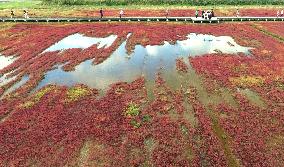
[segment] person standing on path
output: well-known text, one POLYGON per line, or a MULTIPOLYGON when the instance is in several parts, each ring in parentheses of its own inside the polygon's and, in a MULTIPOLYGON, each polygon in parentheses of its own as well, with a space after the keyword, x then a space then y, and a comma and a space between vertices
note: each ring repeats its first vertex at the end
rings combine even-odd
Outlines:
POLYGON ((14 18, 15 15, 13 10, 11 10, 11 18, 14 18))
POLYGON ((121 19, 124 14, 124 11, 121 9, 119 13, 119 16, 121 19))
POLYGON ((212 12, 210 10, 210 13, 208 15, 209 20, 211 20, 212 16, 212 12))
POLYGON ((211 17, 215 17, 215 14, 213 9, 211 9, 211 17))
POLYGON ((167 8, 166 10, 166 18, 168 18, 169 14, 169 10, 167 8))
POLYGON ((195 12, 195 17, 198 18, 199 12, 197 9, 195 12))
POLYGON ((239 13, 240 15, 239 10, 240 9, 237 9, 236 14, 237 17, 239 17, 239 13))
POLYGON ((280 13, 278 9, 277 11, 277 16, 278 18, 280 13))
POLYGON ((99 12, 100 14, 100 18, 103 18, 103 9, 101 8, 99 12))
POLYGON ((281 13, 281 17, 283 17, 284 15, 284 10, 282 8, 281 13))
POLYGON ((25 9, 24 11, 24 18, 27 19, 29 18, 28 13, 25 9))

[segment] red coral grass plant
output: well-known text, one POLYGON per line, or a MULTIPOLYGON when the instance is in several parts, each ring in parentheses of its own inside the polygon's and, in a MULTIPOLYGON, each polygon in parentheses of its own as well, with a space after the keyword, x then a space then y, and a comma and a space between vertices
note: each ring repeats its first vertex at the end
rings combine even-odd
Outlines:
MULTIPOLYGON (((283 123, 284 119, 283 110, 283 45, 275 38, 256 29, 249 23, 239 23, 211 25, 203 25, 156 23, 85 23, 64 25, 52 24, 17 24, 4 31, 8 34, 0 37, 0 46, 4 55, 15 55, 17 60, 0 71, 0 75, 12 72, 9 77, 17 76, 14 80, 0 88, 0 93, 4 92, 23 76, 28 75, 30 80, 10 95, 0 100, 0 161, 2 166, 29 166, 33 165, 42 166, 77 166, 81 163, 96 166, 120 166, 146 164, 160 166, 170 165, 187 166, 228 166, 227 154, 214 131, 213 124, 207 110, 209 107, 217 113, 222 111, 224 116, 219 116, 218 121, 230 138, 232 151, 244 166, 281 166, 283 162, 283 123), (126 38, 127 34, 133 33, 128 39, 126 47, 129 52, 138 44, 145 46, 150 45, 158 45, 166 41, 173 43, 178 40, 185 39, 188 33, 196 33, 231 36, 241 45, 254 47, 251 56, 215 54, 198 56, 190 59, 190 63, 197 73, 216 83, 216 87, 207 89, 229 88, 232 92, 242 87, 251 89, 264 99, 267 106, 263 108, 250 103, 247 97, 237 92, 234 97, 238 103, 238 108, 231 108, 224 104, 215 106, 206 106, 199 101, 199 95, 194 87, 190 87, 186 94, 183 89, 172 90, 160 74, 156 79, 153 92, 154 96, 153 102, 147 99, 147 87, 145 78, 138 78, 131 83, 121 82, 112 84, 104 96, 99 97, 98 90, 79 85, 69 88, 65 86, 47 86, 34 93, 30 93, 43 78, 45 73, 59 65, 64 64, 64 70, 74 70, 75 66, 88 59, 94 59, 94 64, 102 63, 126 38), (47 48, 65 37, 75 33, 80 33, 88 36, 105 37, 113 34, 119 36, 112 46, 106 49, 98 49, 95 45, 84 50, 80 49, 71 49, 62 51, 41 53, 47 48), (186 110, 184 102, 192 105, 194 117, 197 121, 197 125, 192 125, 183 116, 186 110), (133 105, 137 114, 128 116, 124 113, 133 105), (262 84, 243 84, 252 81, 256 77, 261 77, 262 84)), ((177 60, 177 66, 185 65, 177 60)))
POLYGON ((280 37, 284 38, 284 32, 282 30, 283 25, 284 27, 284 23, 282 22, 277 22, 273 24, 266 23, 256 24, 256 26, 257 26, 265 31, 279 35, 279 37, 280 37))
POLYGON ((198 100, 198 96, 195 88, 191 87, 189 88, 190 92, 187 95, 189 100, 193 107, 195 116, 197 117, 198 121, 198 126, 196 132, 196 136, 200 136, 199 137, 201 141, 197 140, 195 144, 200 146, 199 147, 199 154, 204 156, 200 156, 200 161, 210 166, 226 166, 229 164, 226 160, 223 148, 222 149, 221 144, 216 135, 214 134, 211 120, 209 116, 208 116, 204 107, 198 100))
MULTIPOLYGON (((32 164, 52 166, 75 165, 79 163, 85 147, 85 141, 91 141, 90 148, 88 147, 86 163, 90 163, 94 161, 97 163, 102 162, 97 159, 103 159, 103 163, 112 166, 130 164, 134 166, 143 163, 147 163, 159 166, 169 164, 177 164, 181 166, 198 166, 198 152, 194 145, 192 137, 195 131, 188 122, 182 119, 175 121, 166 115, 160 118, 155 105, 164 105, 158 101, 145 106, 146 100, 145 80, 140 78, 129 84, 123 82, 112 85, 104 97, 98 99, 98 94, 97 90, 91 90, 82 85, 78 85, 73 88, 55 86, 48 86, 36 92, 34 96, 30 96, 23 104, 16 103, 17 107, 10 111, 7 117, 3 121, 0 126, 1 132, 0 140, 3 144, 1 148, 0 158, 4 165, 28 166, 32 164), (130 102, 138 105, 140 112, 130 117, 125 115, 125 110, 129 106, 130 102), (66 104, 66 100, 77 93, 74 89, 78 90, 82 89, 90 92, 66 104), (131 122, 134 117, 141 122, 141 126, 135 128, 131 122), (98 148, 100 157, 90 154, 98 148), (31 105, 24 105, 29 101, 34 101, 31 105), (150 119, 144 119, 146 115, 150 115, 150 119), (35 100, 38 96, 40 100, 35 100)), ((11 104, 7 103, 3 103, 0 108, 2 114, 11 104)))
POLYGON ((188 71, 188 67, 182 58, 178 58, 180 59, 176 59, 176 67, 179 72, 187 73, 186 72, 188 71))
POLYGON ((267 109, 262 109, 259 107, 251 105, 247 99, 242 95, 237 93, 235 96, 239 103, 240 108, 236 109, 230 108, 224 105, 218 107, 216 110, 219 111, 225 112, 227 116, 221 118, 221 123, 231 138, 232 139, 234 151, 241 160, 242 164, 246 166, 277 166, 283 163, 283 156, 274 157, 272 155, 281 154, 279 149, 283 148, 283 145, 279 143, 279 147, 271 143, 278 139, 278 135, 283 134, 283 125, 280 123, 283 119, 283 113, 281 108, 277 108, 272 106, 268 106, 267 109))

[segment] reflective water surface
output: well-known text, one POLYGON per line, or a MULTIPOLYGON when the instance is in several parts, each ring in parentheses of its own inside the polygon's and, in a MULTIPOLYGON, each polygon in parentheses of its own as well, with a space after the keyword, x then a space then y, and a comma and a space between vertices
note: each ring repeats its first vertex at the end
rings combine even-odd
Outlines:
POLYGON ((0 54, 0 70, 4 68, 13 63, 16 59, 15 57, 11 56, 6 57, 0 54))
POLYGON ((107 48, 111 46, 116 39, 117 37, 117 35, 111 35, 105 38, 88 37, 78 33, 71 35, 64 38, 58 42, 46 49, 43 53, 46 52, 56 51, 69 49, 74 48, 78 48, 85 49, 92 46, 93 45, 97 44, 98 45, 97 48, 107 48))
POLYGON ((178 58, 183 57, 185 62, 189 65, 188 57, 198 56, 206 54, 221 52, 221 53, 232 54, 243 53, 248 55, 251 48, 241 46, 236 43, 233 38, 226 36, 215 37, 211 35, 195 34, 192 33, 188 35, 186 40, 178 41, 174 44, 165 41, 163 45, 149 45, 145 47, 137 44, 131 55, 128 55, 125 47, 127 42, 127 40, 121 44, 115 52, 106 60, 100 64, 96 65, 91 64, 93 60, 88 60, 76 66, 75 71, 67 72, 63 71, 60 66, 56 69, 46 73, 45 79, 41 81, 37 88, 38 89, 48 84, 53 84, 66 85, 70 86, 79 83, 85 84, 93 88, 106 89, 109 85, 120 81, 129 82, 140 76, 145 76, 147 80, 154 80, 155 74, 157 73, 157 69, 162 68, 164 74, 171 73, 175 70, 175 60, 178 58))
MULTIPOLYGON (((148 81, 153 82, 158 71, 162 72, 163 76, 168 80, 175 81, 177 77, 175 60, 178 58, 182 58, 188 66, 190 66, 188 57, 201 56, 205 54, 220 53, 230 54, 235 57, 238 53, 244 53, 245 55, 249 55, 252 48, 240 46, 230 36, 222 36, 216 37, 211 35, 197 34, 192 33, 188 35, 186 40, 177 41, 174 45, 166 41, 161 45, 147 45, 149 46, 136 45, 132 53, 128 55, 126 48, 127 41, 131 34, 129 33, 126 40, 110 55, 110 57, 100 64, 94 65, 91 63, 95 60, 87 60, 76 66, 74 71, 66 72, 62 70, 62 65, 57 66, 55 69, 47 72, 44 78, 34 90, 37 90, 48 84, 55 84, 71 86, 79 83, 87 85, 92 88, 106 90, 110 84, 122 81, 123 82, 130 82, 143 75, 148 81)), ((43 52, 60 51, 73 48, 78 48, 85 49, 93 45, 97 45, 98 48, 106 48, 111 46, 117 38, 117 35, 111 35, 104 38, 88 37, 78 33, 68 36, 51 46, 43 52)), ((7 94, 17 89, 29 80, 29 76, 24 76, 21 81, 15 84, 3 94, 7 94)), ((13 57, 8 57, 0 56, 0 69, 6 67, 14 61, 13 57)), ((0 77, 0 87, 14 80, 16 77, 7 78, 8 73, 0 77)), ((176 82, 170 82, 174 84, 176 82)))
POLYGON ((6 95, 21 87, 23 85, 29 80, 29 76, 27 75, 26 75, 22 77, 20 81, 16 83, 8 89, 6 90, 2 96, 2 98, 6 95))

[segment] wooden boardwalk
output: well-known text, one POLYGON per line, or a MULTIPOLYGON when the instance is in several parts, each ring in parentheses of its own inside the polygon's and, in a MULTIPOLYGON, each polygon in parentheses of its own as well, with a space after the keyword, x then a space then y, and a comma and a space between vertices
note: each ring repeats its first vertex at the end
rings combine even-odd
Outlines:
POLYGON ((63 18, 43 18, 36 17, 27 19, 21 18, 0 18, 0 22, 181 22, 202 23, 210 23, 231 22, 235 22, 256 21, 284 21, 284 17, 215 17, 210 20, 207 20, 200 17, 197 18, 193 17, 167 17, 169 18, 163 17, 126 17, 120 18, 116 17, 98 18, 78 18, 80 17, 74 18, 76 17, 70 18, 69 17, 63 18))

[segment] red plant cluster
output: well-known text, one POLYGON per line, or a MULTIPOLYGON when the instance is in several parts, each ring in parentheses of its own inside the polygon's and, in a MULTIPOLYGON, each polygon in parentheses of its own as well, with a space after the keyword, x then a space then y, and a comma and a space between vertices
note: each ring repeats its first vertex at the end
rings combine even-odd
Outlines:
POLYGON ((245 26, 241 32, 234 33, 240 44, 248 45, 255 47, 251 51, 251 56, 238 55, 240 56, 235 56, 220 54, 212 54, 190 59, 192 65, 198 73, 201 73, 208 77, 221 82, 224 86, 229 86, 232 84, 229 79, 231 78, 243 76, 253 76, 262 77, 267 84, 275 81, 279 76, 283 76, 283 72, 282 68, 284 64, 283 63, 283 57, 281 53, 284 49, 281 42, 280 42, 275 38, 257 30, 253 29, 253 27, 245 26), (254 39, 248 42, 247 39, 254 39), (240 35, 244 37, 240 40, 240 35), (266 43, 270 43, 270 45, 265 45, 266 43), (242 33, 247 32, 247 35, 242 33))
MULTIPOLYGON (((83 141, 89 138, 97 139, 107 145, 113 144, 122 140, 122 138, 127 131, 132 129, 129 125, 124 117, 122 112, 128 101, 133 101, 140 105, 140 100, 143 96, 141 98, 132 96, 137 92, 142 91, 143 79, 139 79, 131 84, 120 83, 120 85, 116 85, 107 93, 106 97, 96 100, 97 94, 90 94, 82 98, 75 102, 66 104, 65 102, 67 87, 56 87, 42 97, 41 101, 30 108, 24 108, 16 107, 10 111, 9 116, 5 122, 1 123, 1 142, 2 144, 0 157, 2 164, 21 166, 25 166, 32 161, 39 161, 42 165, 53 166, 61 166, 69 163, 70 158, 74 158, 79 150, 83 141), (122 88, 126 91, 122 94, 115 93, 114 89, 117 89, 118 87, 122 88)), ((1 106, 1 112, 4 112, 5 106, 10 104, 3 103, 1 106)), ((114 163, 120 163, 120 160, 113 157, 114 163)), ((116 147, 112 147, 114 152, 121 150, 116 147)))
MULTIPOLYGON (((240 16, 255 16, 270 17, 276 17, 277 13, 277 9, 273 8, 261 9, 257 10, 259 9, 255 9, 251 8, 253 9, 243 8, 245 9, 239 9, 240 16)), ((236 15, 236 11, 231 11, 229 15, 236 15)))
POLYGON ((238 109, 234 109, 223 104, 217 107, 216 111, 222 112, 227 115, 221 119, 222 125, 225 128, 232 140, 232 145, 238 157, 240 157, 241 161, 244 166, 278 166, 283 164, 283 153, 282 151, 284 147, 283 142, 283 134, 284 130, 282 122, 284 117, 283 112, 283 107, 274 107, 270 104, 265 110, 251 104, 244 96, 240 94, 236 94, 236 98, 238 101, 240 106, 238 109))
POLYGON ((182 58, 178 58, 180 59, 176 59, 176 68, 178 71, 186 73, 188 71, 188 67, 182 58))
POLYGON ((190 91, 188 95, 188 98, 193 107, 195 116, 197 117, 199 123, 197 128, 196 135, 200 136, 201 140, 203 140, 202 144, 200 147, 200 154, 204 154, 203 158, 202 156, 200 160, 200 161, 210 166, 227 166, 228 164, 226 161, 225 155, 220 142, 215 134, 214 134, 211 120, 206 111, 204 107, 198 99, 198 95, 195 89, 191 87, 189 89, 190 91))
MULTIPOLYGON (((173 120, 165 114, 161 117, 158 112, 164 112, 156 109, 163 107, 161 102, 164 99, 158 94, 153 102, 146 106, 146 91, 144 85, 144 79, 140 78, 129 84, 125 83, 119 83, 112 85, 104 97, 98 99, 97 94, 95 90, 89 90, 95 93, 90 93, 71 103, 65 103, 67 88, 55 86, 42 97, 39 102, 28 108, 23 108, 19 105, 10 111, 5 121, 1 123, 0 141, 2 144, 0 156, 1 165, 14 166, 44 165, 49 166, 77 165, 80 158, 82 149, 85 141, 93 141, 93 147, 90 146, 89 155, 86 159, 87 163, 94 161, 99 162, 101 158, 106 166, 118 166, 131 165, 135 166, 146 162, 157 166, 174 164, 181 166, 187 166, 191 163, 193 167, 199 164, 198 157, 200 156, 198 150, 194 145, 193 136, 195 133, 188 122, 181 118, 176 121, 173 120), (140 106, 141 113, 137 116, 143 121, 141 127, 137 128, 132 126, 130 118, 126 117, 124 113, 125 109, 130 101, 140 106), (150 115, 151 120, 142 120, 145 115, 150 115), (98 149, 100 153, 90 154, 98 149), (184 131, 180 130, 183 125, 184 131)), ((164 89, 168 89, 166 85, 157 83, 156 91, 161 91, 164 89)), ((12 104, 4 103, 1 107, 1 112, 12 104)), ((172 98, 170 94, 165 94, 168 98, 172 98)), ((175 104, 179 98, 170 103, 175 104)), ((213 153, 208 155, 214 157, 213 153)))
POLYGON ((278 22, 273 24, 265 23, 260 24, 260 28, 264 28, 263 29, 278 35, 282 37, 282 39, 284 38, 284 34, 283 29, 284 23, 282 22, 278 22))

